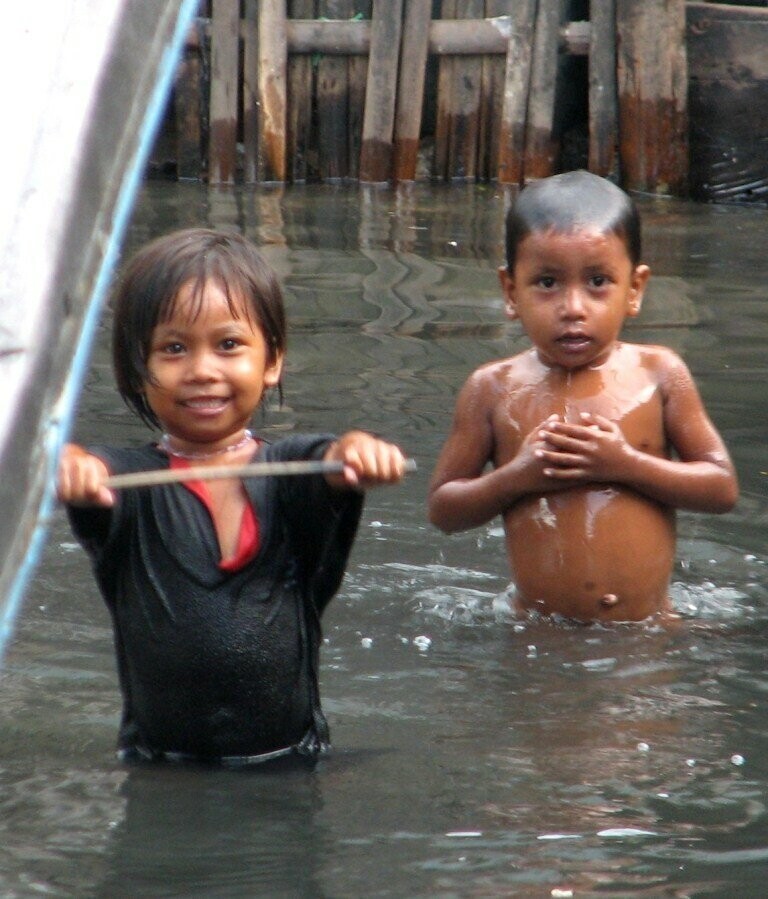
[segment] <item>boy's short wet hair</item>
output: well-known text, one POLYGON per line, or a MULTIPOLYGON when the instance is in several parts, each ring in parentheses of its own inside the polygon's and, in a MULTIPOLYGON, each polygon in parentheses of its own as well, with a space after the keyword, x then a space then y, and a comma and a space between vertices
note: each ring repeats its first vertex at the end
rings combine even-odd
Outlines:
POLYGON ((507 269, 512 274, 519 244, 531 233, 551 230, 558 234, 589 228, 616 235, 623 240, 633 267, 641 262, 641 226, 639 213, 632 199, 620 188, 606 179, 582 170, 563 173, 530 183, 521 192, 507 214, 505 235, 507 269))
POLYGON ((240 299, 245 299, 247 318, 263 332, 271 361, 285 352, 287 339, 283 295, 276 275, 257 248, 240 234, 203 228, 192 228, 174 232, 156 239, 144 246, 129 260, 114 294, 112 346, 113 364, 118 390, 124 401, 150 426, 159 428, 159 422, 146 400, 144 386, 151 378, 147 366, 153 331, 158 324, 172 317, 181 287, 192 282, 193 315, 199 314, 205 282, 213 280, 224 293, 235 317, 241 316, 240 299))

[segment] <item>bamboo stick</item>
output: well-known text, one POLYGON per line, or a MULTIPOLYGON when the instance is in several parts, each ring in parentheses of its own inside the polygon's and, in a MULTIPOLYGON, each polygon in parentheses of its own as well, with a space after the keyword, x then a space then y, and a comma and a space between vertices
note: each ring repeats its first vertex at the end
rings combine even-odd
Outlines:
MULTIPOLYGON (((165 485, 190 481, 271 476, 294 476, 316 474, 338 474, 344 470, 344 463, 340 461, 310 460, 259 462, 237 465, 195 466, 178 469, 162 469, 113 475, 105 479, 104 486, 110 489, 127 489, 165 485)), ((405 469, 407 473, 417 470, 415 460, 407 459, 405 469)))

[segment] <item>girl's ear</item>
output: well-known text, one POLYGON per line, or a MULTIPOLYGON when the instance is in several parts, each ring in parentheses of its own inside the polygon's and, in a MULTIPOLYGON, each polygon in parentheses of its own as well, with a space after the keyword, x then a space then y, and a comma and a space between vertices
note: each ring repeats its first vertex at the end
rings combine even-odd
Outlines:
POLYGON ((512 276, 505 265, 498 268, 498 274, 505 305, 505 311, 508 318, 512 320, 516 319, 518 315, 516 305, 516 299, 515 284, 512 276))
POLYGON ((650 269, 647 265, 641 264, 635 267, 632 273, 627 308, 627 316, 632 317, 639 315, 641 307, 645 289, 650 276, 650 269))
POLYGON ((282 373, 284 358, 284 353, 280 352, 274 354, 273 359, 267 363, 264 374, 264 383, 265 387, 270 388, 277 386, 280 381, 282 373))

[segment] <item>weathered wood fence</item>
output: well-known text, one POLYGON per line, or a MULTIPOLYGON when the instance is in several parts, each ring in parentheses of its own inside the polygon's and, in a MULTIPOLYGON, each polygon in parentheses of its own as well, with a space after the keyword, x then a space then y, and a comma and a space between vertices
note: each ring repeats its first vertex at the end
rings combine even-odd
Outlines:
POLYGON ((429 178, 439 180, 492 180, 516 185, 557 171, 562 111, 575 103, 584 109, 585 164, 594 172, 619 178, 626 188, 655 192, 683 193, 687 179, 687 83, 684 0, 390 0, 210 0, 204 4, 178 74, 174 99, 177 172, 181 178, 206 178, 212 183, 296 182, 338 179, 383 182, 429 178))

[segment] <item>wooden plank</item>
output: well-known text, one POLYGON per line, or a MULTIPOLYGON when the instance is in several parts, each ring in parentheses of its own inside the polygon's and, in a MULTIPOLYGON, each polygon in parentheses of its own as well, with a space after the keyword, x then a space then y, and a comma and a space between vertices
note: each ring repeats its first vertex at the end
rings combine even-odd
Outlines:
POLYGON ((617 70, 619 103, 620 159, 623 184, 627 189, 666 194, 683 194, 687 189, 688 172, 687 61, 685 41, 685 0, 646 0, 642 5, 629 0, 617 0, 617 21, 618 49, 617 70))
POLYGON ((558 58, 558 37, 560 28, 561 0, 539 0, 536 18, 526 129, 524 172, 524 180, 547 177, 554 173, 557 147, 554 135, 554 113, 558 58))
MULTIPOLYGON (((287 66, 287 112, 286 131, 288 178, 295 183, 305 182, 312 171, 316 171, 317 165, 310 166, 309 156, 313 142, 312 129, 313 65, 312 60, 308 55, 295 55, 288 55, 287 66)), ((296 18, 307 18, 314 15, 314 0, 291 0, 289 7, 290 15, 296 18)), ((290 34, 291 21, 287 20, 286 25, 288 34, 290 34)), ((290 54, 290 42, 288 42, 288 51, 290 54)))
POLYGON ((237 165, 237 145, 239 32, 239 0, 215 0, 212 18, 209 156, 209 182, 213 184, 234 184, 237 165))
MULTIPOLYGON (((358 179, 361 154, 368 66, 368 53, 364 55, 352 54, 347 57, 347 62, 349 79, 348 98, 348 163, 347 176, 352 179, 358 179)), ((363 16, 361 23, 370 25, 372 11, 372 0, 354 0, 353 7, 354 16, 363 16)))
POLYGON ((402 0, 376 0, 373 7, 371 49, 369 61, 360 167, 360 180, 368 182, 385 182, 391 177, 392 147, 397 81, 397 72, 402 22, 402 0))
POLYGON ((261 108, 258 150, 258 180, 284 182, 286 175, 286 124, 287 120, 286 99, 287 42, 286 37, 286 0, 260 0, 258 9, 259 53, 259 73, 258 77, 259 101, 261 108))
MULTIPOLYGON (((448 175, 451 180, 474 180, 477 174, 478 132, 480 117, 480 96, 482 69, 482 57, 474 54, 455 58, 453 74, 455 81, 452 92, 453 106, 451 111, 449 144, 448 175)), ((476 20, 483 17, 484 0, 460 0, 457 6, 457 13, 466 19, 476 20)))
POLYGON ((400 61, 394 135, 394 155, 393 174, 396 181, 415 181, 416 175, 424 96, 424 89, 432 5, 430 0, 406 0, 402 50, 400 61))
MULTIPOLYGON (((316 96, 318 131, 319 171, 322 181, 337 181, 346 175, 348 170, 347 138, 348 130, 348 96, 349 84, 347 58, 342 56, 321 55, 317 63, 316 96)), ((319 0, 318 15, 330 19, 349 19, 353 8, 351 0, 319 0)))
POLYGON ((259 124, 258 85, 258 0, 244 0, 244 16, 242 32, 243 38, 243 143, 244 147, 243 168, 243 179, 246 184, 256 183, 258 174, 258 146, 259 124))
MULTIPOLYGON (((484 179, 495 178, 498 170, 500 137, 501 114, 504 90, 505 58, 500 53, 484 55, 482 60, 481 87, 478 139, 478 176, 484 179)), ((510 24, 515 0, 485 0, 485 15, 493 20, 495 26, 494 31, 499 35, 501 53, 506 54, 510 24)))
POLYGON ((505 63, 504 93, 500 128, 498 181, 504 184, 523 185, 526 121, 532 57, 531 51, 537 4, 536 0, 519 0, 514 7, 505 63))
POLYGON ((692 196, 698 200, 765 204, 768 200, 768 33, 768 8, 733 7, 691 2, 687 4, 687 42, 689 73, 690 157, 690 182, 692 196))
POLYGON ((618 101, 616 71, 616 43, 615 39, 616 19, 615 0, 593 0, 590 5, 591 35, 591 50, 589 58, 589 136, 588 167, 591 172, 606 177, 616 178, 618 174, 618 101))
MULTIPOLYGON (((449 176, 450 138, 451 129, 450 125, 453 106, 453 91, 455 83, 454 72, 456 61, 454 55, 440 57, 438 67, 435 133, 435 142, 432 174, 439 179, 446 180, 449 176)), ((457 0, 442 0, 441 9, 441 14, 443 21, 457 17, 457 0)))
POLYGON ((176 71, 174 90, 174 110, 176 122, 176 145, 177 179, 182 180, 197 180, 201 178, 203 165, 202 158, 201 97, 203 61, 198 27, 194 24, 190 29, 183 52, 183 56, 176 71))

